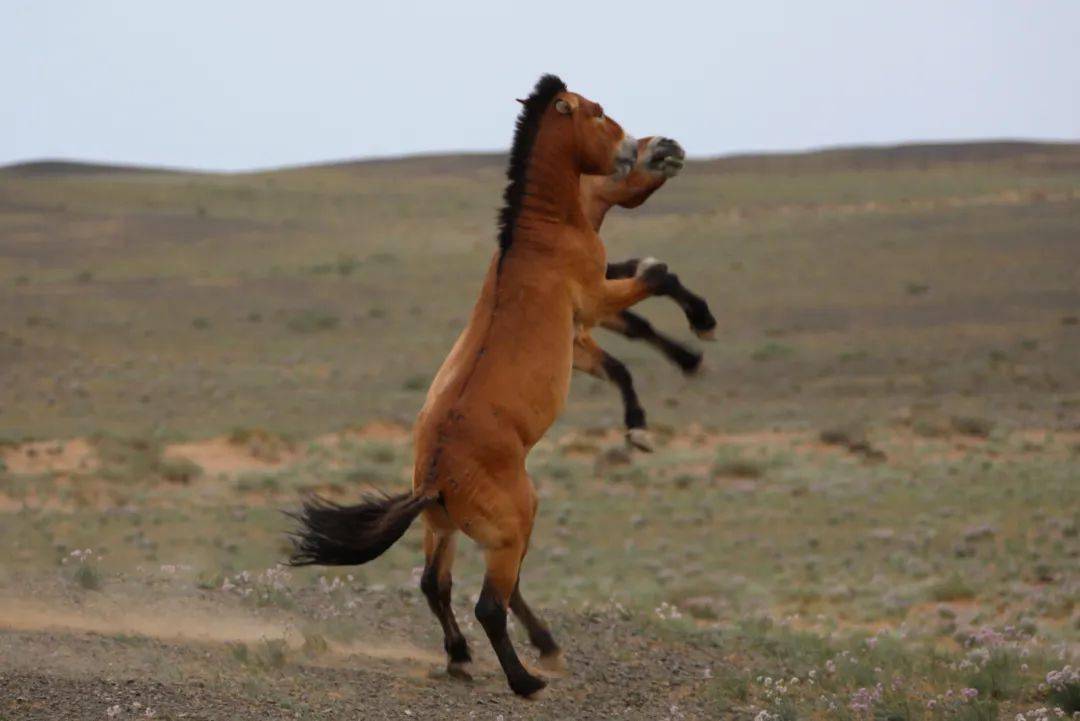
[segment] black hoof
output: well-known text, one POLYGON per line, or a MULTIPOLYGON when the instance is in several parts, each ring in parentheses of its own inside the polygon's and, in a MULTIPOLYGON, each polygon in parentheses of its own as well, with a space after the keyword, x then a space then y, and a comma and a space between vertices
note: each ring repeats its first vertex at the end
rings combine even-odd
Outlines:
POLYGON ((655 171, 660 171, 665 169, 665 162, 677 161, 680 167, 685 157, 685 151, 678 142, 672 139, 662 137, 657 139, 653 146, 651 155, 647 161, 649 169, 655 171))
POLYGON ((691 328, 695 334, 704 339, 713 339, 717 323, 706 303, 702 302, 698 303, 692 303, 687 310, 687 315, 691 328))
POLYGON ((541 678, 525 673, 520 676, 509 681, 509 685, 514 693, 525 698, 529 698, 543 689, 547 686, 547 682, 541 678))
POLYGON ((703 353, 688 351, 683 350, 683 352, 678 354, 675 360, 682 372, 686 375, 693 375, 700 369, 703 359, 703 353))

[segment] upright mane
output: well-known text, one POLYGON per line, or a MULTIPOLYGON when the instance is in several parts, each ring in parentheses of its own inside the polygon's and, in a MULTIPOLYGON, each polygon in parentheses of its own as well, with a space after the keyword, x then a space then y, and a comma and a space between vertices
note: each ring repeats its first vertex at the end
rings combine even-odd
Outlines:
POLYGON ((526 183, 526 169, 542 116, 555 95, 568 89, 560 78, 551 74, 545 74, 537 82, 530 96, 522 103, 523 107, 516 121, 515 133, 510 152, 507 173, 508 182, 503 194, 504 204, 498 215, 498 239, 500 250, 500 261, 513 242, 513 230, 525 191, 526 183))

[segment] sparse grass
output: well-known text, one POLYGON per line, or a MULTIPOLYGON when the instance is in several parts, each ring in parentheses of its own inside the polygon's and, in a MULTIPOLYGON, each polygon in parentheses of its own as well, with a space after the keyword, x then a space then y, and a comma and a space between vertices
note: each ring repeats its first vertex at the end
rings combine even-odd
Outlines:
POLYGON ((398 452, 396 448, 390 444, 379 442, 368 442, 363 449, 363 455, 367 458, 377 463, 384 464, 394 462, 398 457, 398 452))
POLYGON ((712 467, 713 476, 734 478, 755 479, 765 476, 767 465, 762 460, 746 458, 741 451, 737 449, 724 448, 717 452, 717 457, 712 467))
MULTIPOLYGON (((229 178, 178 173, 124 179, 64 173, 32 178, 0 173, 5 202, 0 234, 19 244, 0 266, 0 307, 28 308, 0 341, 0 349, 22 342, 10 375, 19 378, 18 393, 5 392, 0 432, 17 431, 52 439, 97 433, 212 436, 239 425, 267 426, 307 437, 365 420, 413 417, 420 377, 429 380, 468 316, 492 250, 491 208, 502 188, 497 162, 477 173, 464 161, 459 173, 452 162, 434 174, 422 165, 310 168, 229 178), (103 242, 82 245, 63 230, 72 212, 89 214, 84 230, 103 242), (86 375, 83 397, 69 377, 86 375), (20 232, 48 240, 30 245, 20 232), (90 343, 79 334, 93 327, 90 343)), ((1077 188, 1080 176, 1072 166, 1024 157, 1014 162, 930 163, 925 167, 804 167, 792 176, 769 163, 758 167, 694 163, 635 213, 612 214, 603 228, 611 257, 649 253, 662 258, 719 311, 722 343, 707 351, 707 368, 687 392, 684 378, 656 354, 600 331, 596 338, 614 355, 630 362, 652 423, 684 426, 687 418, 729 428, 761 428, 793 421, 790 394, 797 393, 800 419, 817 428, 849 420, 851 411, 878 419, 938 390, 996 398, 991 410, 969 402, 943 413, 991 418, 998 428, 1053 415, 1053 399, 1030 384, 1057 383, 1059 397, 1076 393, 1074 327, 1061 323, 1076 314, 1056 275, 1074 262, 1074 248, 1057 240, 1072 230, 1075 201, 1045 199, 1077 188), (1023 357, 989 365, 985 360, 995 348, 1023 357), (916 298, 901 290, 909 283, 932 288, 916 298), (982 206, 954 206, 974 197, 989 199, 982 206), (1003 302, 1017 311, 1008 315, 992 313, 1003 302), (1016 200, 997 202, 994 194, 1012 193, 1016 200)), ((607 387, 593 395, 574 391, 564 426, 617 425, 617 396, 607 387)), ((673 304, 652 301, 647 312, 658 329, 679 329, 685 322, 673 304)))
MULTIPOLYGON (((609 385, 577 377, 563 418, 528 459, 541 503, 522 579, 532 604, 577 618, 585 604, 620 603, 617 621, 657 630, 681 693, 693 696, 685 650, 706 648, 716 718, 753 718, 759 710, 798 719, 1007 719, 1042 704, 1077 710, 1077 684, 1037 690, 1052 665, 1048 650, 1076 643, 1077 488, 1077 440, 1069 422, 1080 398, 1074 302, 1062 289, 1061 269, 1075 266, 1075 200, 952 207, 951 202, 1021 189, 1072 193, 1080 179, 1075 168, 988 163, 915 169, 716 170, 696 163, 637 214, 613 214, 603 232, 613 259, 647 252, 663 259, 719 311, 721 343, 706 348, 706 372, 687 379, 648 348, 598 331, 597 340, 630 367, 659 439, 655 455, 625 452, 618 395, 609 385), (1029 640, 985 657, 967 644, 977 628, 1024 628, 1029 640), (863 440, 863 428, 888 455, 875 465, 814 441, 851 448, 863 440), (760 677, 801 679, 795 690, 769 696, 760 677), (883 689, 864 714, 850 707, 861 688, 872 696, 879 682, 883 689), (964 534, 985 524, 995 533, 975 542, 964 534), (977 699, 953 702, 965 687, 978 691, 977 699), (1056 430, 1029 443, 1027 429, 1056 430), (738 444, 726 436, 754 432, 738 444)), ((298 570, 287 583, 254 573, 238 595, 221 589, 247 569, 270 569, 288 553, 279 507, 293 507, 302 489, 352 501, 364 484, 404 490, 409 445, 356 439, 320 446, 319 435, 374 419, 409 424, 435 371, 468 316, 492 250, 490 209, 502 184, 499 170, 402 176, 389 194, 385 176, 359 166, 347 172, 309 169, 268 177, 155 177, 152 182, 1 178, 0 234, 18 244, 24 229, 39 240, 0 261, 0 306, 20 309, 1 334, 4 458, 24 439, 90 436, 101 465, 96 470, 5 472, 0 523, 4 580, 54 577, 57 549, 108 548, 87 570, 65 565, 59 584, 113 593, 123 580, 148 575, 148 594, 168 590, 160 565, 190 563, 183 587, 203 600, 225 596, 255 616, 286 617, 304 629, 338 597, 315 588, 316 571, 298 570), (194 485, 197 469, 163 460, 166 444, 226 434, 239 457, 281 464, 273 473, 217 473, 194 485), (75 215, 104 242, 91 246, 67 241, 75 215)), ((380 560, 355 572, 370 602, 424 609, 413 575, 422 555, 415 528, 380 560)), ((228 646, 244 673, 311 663, 334 640, 366 632, 348 608, 334 607, 341 614, 308 634, 294 659, 282 640, 228 646)), ((463 541, 455 570, 455 604, 471 604, 481 573, 479 554, 463 541)), ((658 329, 678 335, 686 326, 678 309, 657 300, 644 308, 658 329)), ((277 674, 250 673, 253 688, 277 674)))
POLYGON ((302 648, 303 653, 309 657, 316 657, 325 654, 329 647, 327 640, 323 635, 312 632, 304 632, 304 642, 302 648))
POLYGON ((989 657, 968 679, 968 685, 978 690, 981 698, 997 700, 1012 698, 1021 690, 1023 683, 1020 672, 1021 661, 1013 652, 1007 649, 995 649, 990 652, 989 657))
POLYGON ((269 669, 280 669, 286 665, 288 658, 288 646, 284 639, 264 639, 257 645, 257 649, 253 657, 254 663, 262 668, 269 669))
POLYGON ((1080 681, 1071 681, 1051 688, 1049 692, 1049 698, 1052 704, 1069 714, 1080 713, 1080 681))
POLYGON ((975 597, 975 590, 969 585, 958 575, 953 575, 948 578, 938 582, 931 587, 929 592, 930 598, 936 601, 959 601, 971 599, 975 597))
POLYGON ((325 311, 314 309, 307 309, 294 314, 288 319, 286 325, 289 330, 295 333, 314 333, 336 329, 340 324, 340 318, 335 314, 325 311))
POLYGON ((773 361, 786 359, 796 354, 795 349, 790 345, 774 342, 769 342, 754 350, 751 354, 751 359, 755 361, 773 361))

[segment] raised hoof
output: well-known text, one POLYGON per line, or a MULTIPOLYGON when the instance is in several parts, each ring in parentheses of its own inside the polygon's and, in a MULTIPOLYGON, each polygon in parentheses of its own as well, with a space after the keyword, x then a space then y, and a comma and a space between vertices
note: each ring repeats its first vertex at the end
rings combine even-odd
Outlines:
POLYGON ((626 441, 629 446, 645 452, 653 452, 654 450, 651 433, 647 429, 641 428, 632 428, 627 431, 626 436, 626 441))
POLYGON ((510 687, 515 694, 527 699, 534 700, 538 698, 538 694, 547 686, 547 682, 543 679, 527 673, 515 679, 510 681, 510 687))
POLYGON ((716 336, 715 327, 705 329, 692 329, 699 339, 706 341, 712 342, 716 340, 716 336))
POLYGON ((473 677, 469 669, 469 662, 456 662, 452 661, 448 663, 446 671, 449 677, 464 681, 472 681, 473 677))
POLYGON ((647 167, 652 172, 661 174, 666 178, 672 178, 682 170, 685 164, 685 151, 677 142, 669 138, 655 137, 649 143, 646 151, 647 167))
POLYGON ((546 672, 553 675, 560 676, 564 675, 567 671, 567 665, 561 651, 556 651, 545 655, 541 655, 539 659, 539 666, 546 672))

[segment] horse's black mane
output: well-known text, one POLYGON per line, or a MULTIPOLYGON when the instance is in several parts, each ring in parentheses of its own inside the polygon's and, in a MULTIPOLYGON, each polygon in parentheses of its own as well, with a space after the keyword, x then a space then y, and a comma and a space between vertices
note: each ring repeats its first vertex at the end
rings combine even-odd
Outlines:
POLYGON ((498 238, 501 256, 506 253, 513 241, 513 230, 525 191, 526 169, 542 116, 555 95, 566 90, 566 86, 561 79, 554 75, 546 74, 539 79, 530 95, 523 103, 523 107, 516 121, 515 133, 509 157, 507 172, 508 182, 503 194, 504 204, 498 215, 498 238))

